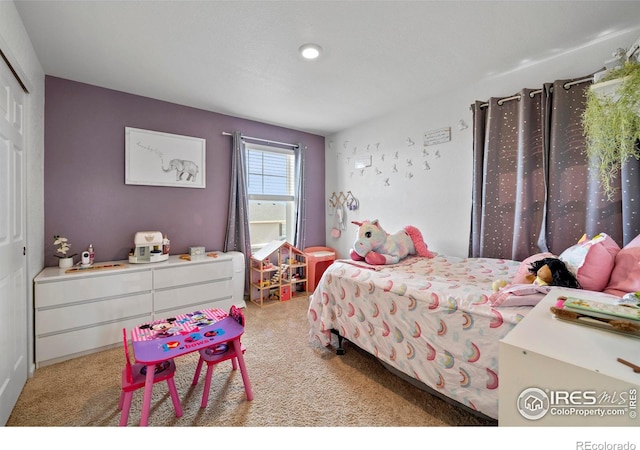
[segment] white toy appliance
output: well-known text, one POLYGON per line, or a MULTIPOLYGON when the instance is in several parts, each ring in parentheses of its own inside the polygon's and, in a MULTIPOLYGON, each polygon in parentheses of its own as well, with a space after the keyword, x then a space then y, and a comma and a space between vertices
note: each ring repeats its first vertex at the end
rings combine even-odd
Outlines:
POLYGON ((129 263, 151 263, 169 260, 169 253, 163 253, 163 236, 161 232, 157 231, 140 231, 135 234, 133 251, 129 255, 129 263))

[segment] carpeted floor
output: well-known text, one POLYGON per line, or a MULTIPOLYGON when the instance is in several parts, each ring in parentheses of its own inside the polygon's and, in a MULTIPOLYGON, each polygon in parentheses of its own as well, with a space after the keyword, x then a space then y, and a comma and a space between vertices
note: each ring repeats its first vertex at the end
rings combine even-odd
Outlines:
MULTIPOLYGON (((324 348, 308 342, 307 299, 301 298, 261 308, 249 302, 245 312, 247 322, 243 342, 247 348, 245 359, 253 387, 254 401, 246 400, 240 371, 231 371, 231 361, 220 364, 215 370, 207 409, 200 409, 204 373, 197 386, 190 386, 197 360, 197 353, 178 358, 176 381, 184 412, 182 418, 176 418, 165 383, 154 385, 150 426, 161 427, 217 426, 222 427, 428 427, 496 425, 477 417, 421 390, 393 375, 367 353, 347 344, 345 356, 337 356, 332 348, 324 348)), ((120 414, 117 408, 120 391, 120 373, 124 360, 123 348, 115 348, 38 369, 28 381, 6 425, 14 427, 94 427, 117 426, 120 414)), ((138 426, 143 392, 139 391, 134 394, 129 421, 129 426, 138 426)))

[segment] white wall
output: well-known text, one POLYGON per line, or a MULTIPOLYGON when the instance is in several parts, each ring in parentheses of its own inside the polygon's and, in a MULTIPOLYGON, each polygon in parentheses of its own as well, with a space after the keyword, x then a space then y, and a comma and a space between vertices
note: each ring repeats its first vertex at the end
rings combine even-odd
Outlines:
MULTIPOLYGON (((621 31, 577 49, 571 49, 554 58, 530 63, 506 73, 480 78, 473 84, 409 105, 388 115, 327 137, 326 142, 326 197, 328 201, 332 194, 350 191, 359 200, 360 208, 355 211, 347 211, 347 221, 378 218, 387 232, 392 233, 408 225, 419 227, 430 250, 454 256, 467 257, 470 223, 472 171, 472 116, 470 105, 477 100, 484 101, 491 97, 505 97, 513 95, 523 88, 540 88, 544 82, 581 77, 600 70, 616 48, 627 48, 637 40, 640 32, 639 28, 621 31), (423 133, 451 126, 451 142, 430 146, 423 146, 423 133), (354 168, 355 159, 371 155, 373 164, 362 171, 354 168), (458 123, 461 119, 468 125, 468 129, 458 130, 458 123), (431 167, 425 171, 424 162, 431 167), (415 144, 408 145, 408 138, 415 144), (387 178, 390 186, 384 186, 387 178), (392 171, 395 163, 397 172, 392 171), (398 159, 393 159, 397 151, 398 159)), ((331 237, 334 216, 327 215, 327 245, 336 249, 340 258, 348 258, 358 226, 349 223, 339 239, 331 237)))
MULTIPOLYGON (((27 306, 29 325, 30 361, 34 360, 32 352, 33 328, 32 280, 42 269, 44 265, 43 243, 44 223, 44 88, 44 73, 18 13, 12 1, 0 1, 0 48, 29 91, 25 121, 26 131, 26 207, 27 283, 25 287, 29 301, 27 306)), ((32 364, 29 371, 31 375, 35 368, 32 364)))

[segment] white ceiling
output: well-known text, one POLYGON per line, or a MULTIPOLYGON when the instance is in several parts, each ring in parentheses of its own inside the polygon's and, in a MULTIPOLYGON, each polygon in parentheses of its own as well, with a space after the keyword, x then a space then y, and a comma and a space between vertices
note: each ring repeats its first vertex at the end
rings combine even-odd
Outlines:
POLYGON ((46 74, 85 83, 326 136, 441 92, 447 92, 460 85, 578 48, 611 34, 639 27, 640 1, 242 1, 36 1, 15 0, 16 6, 46 74), (300 45, 312 41, 325 49, 320 60, 304 61, 297 52, 300 45))

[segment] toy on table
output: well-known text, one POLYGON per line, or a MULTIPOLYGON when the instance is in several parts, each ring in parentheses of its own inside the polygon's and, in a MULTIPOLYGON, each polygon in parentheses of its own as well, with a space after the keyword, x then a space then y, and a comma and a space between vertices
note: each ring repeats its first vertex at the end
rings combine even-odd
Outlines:
POLYGON ((366 220, 362 222, 351 222, 359 226, 357 237, 353 247, 350 252, 351 259, 358 261, 365 261, 370 264, 375 265, 394 264, 410 255, 416 255, 431 258, 436 255, 429 251, 420 231, 416 227, 410 226, 406 226, 401 230, 393 234, 387 233, 380 225, 378 219, 371 220, 373 221, 366 220))

